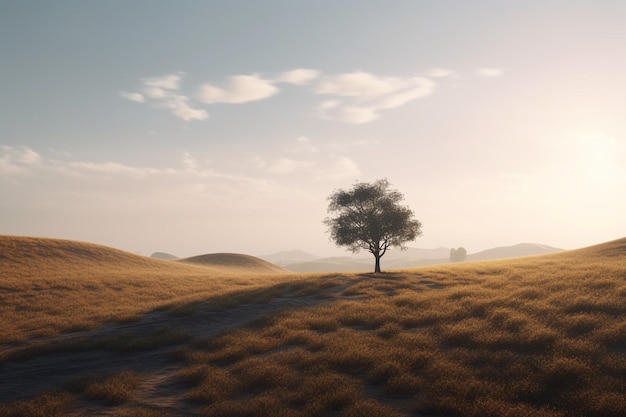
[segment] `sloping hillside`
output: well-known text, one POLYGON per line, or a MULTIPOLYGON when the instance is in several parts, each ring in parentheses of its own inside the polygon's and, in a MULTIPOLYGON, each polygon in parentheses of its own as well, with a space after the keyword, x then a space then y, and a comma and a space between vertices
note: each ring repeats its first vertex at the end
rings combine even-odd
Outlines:
POLYGON ((181 263, 206 266, 216 268, 225 268, 233 272, 233 271, 252 273, 283 273, 287 271, 271 263, 256 257, 244 254, 228 253, 218 253, 214 254, 206 254, 177 260, 181 263))
POLYGON ((172 262, 152 257, 145 257, 117 249, 91 243, 70 240, 33 237, 9 236, 0 236, 0 252, 1 270, 13 277, 24 276, 43 275, 58 271, 71 274, 75 272, 84 274, 90 271, 131 273, 135 271, 159 273, 209 273, 232 274, 248 273, 253 274, 286 272, 280 268, 256 257, 236 254, 221 254, 203 255, 172 262))
POLYGON ((601 244, 596 245, 581 249, 571 252, 587 257, 619 258, 622 258, 626 263, 626 238, 623 238, 601 244))
POLYGON ((101 264, 106 263, 129 264, 146 264, 151 261, 139 256, 116 249, 90 243, 70 240, 33 237, 11 236, 0 236, 0 257, 4 265, 11 264, 21 264, 30 265, 43 262, 49 266, 50 262, 81 263, 85 262, 101 264))
POLYGON ((76 273, 83 274, 90 272, 106 270, 111 273, 118 271, 151 271, 156 272, 177 271, 183 273, 191 270, 190 266, 178 265, 160 260, 137 255, 117 249, 91 243, 70 240, 33 237, 11 236, 0 236, 0 270, 4 273, 6 278, 42 276, 51 277, 52 273, 62 272, 71 276, 76 273))
POLYGON ((519 257, 541 255, 561 251, 562 249, 551 247, 546 245, 530 243, 523 243, 511 246, 498 247, 471 254, 467 256, 467 261, 514 258, 519 257))
POLYGON ((214 260, 219 262, 189 263, 154 259, 91 243, 34 237, 0 236, 0 352, 3 343, 13 343, 64 332, 93 328, 109 321, 132 320, 147 311, 165 306, 223 294, 238 288, 255 287, 285 280, 285 276, 279 268, 245 256, 223 257, 214 260))

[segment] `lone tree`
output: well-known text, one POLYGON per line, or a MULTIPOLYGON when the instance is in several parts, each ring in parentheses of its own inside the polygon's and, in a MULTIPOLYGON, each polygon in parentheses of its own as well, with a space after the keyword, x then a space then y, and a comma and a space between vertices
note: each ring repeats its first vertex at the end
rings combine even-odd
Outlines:
POLYGON ((403 194, 396 190, 391 189, 387 178, 370 183, 357 183, 349 190, 338 189, 328 197, 329 202, 328 213, 332 215, 324 220, 324 224, 328 226, 331 238, 338 246, 345 246, 355 254, 362 249, 367 250, 375 256, 375 273, 381 272, 380 259, 391 246, 398 247, 402 250, 406 249, 403 243, 411 241, 421 235, 421 223, 415 219, 413 211, 407 207, 399 204, 404 198, 403 194))

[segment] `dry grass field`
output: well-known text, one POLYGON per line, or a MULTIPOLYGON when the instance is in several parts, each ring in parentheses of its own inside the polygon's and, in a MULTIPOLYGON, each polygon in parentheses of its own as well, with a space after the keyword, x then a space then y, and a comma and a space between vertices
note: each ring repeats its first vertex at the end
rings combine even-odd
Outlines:
POLYGON ((254 287, 265 286, 287 280, 286 275, 281 269, 257 258, 230 254, 213 255, 212 262, 165 261, 139 256, 118 250, 88 243, 63 240, 8 236, 0 236, 0 346, 12 345, 32 339, 93 328, 111 321, 121 322, 137 320, 144 312, 169 305, 173 306, 254 287), (243 260, 240 266, 235 263, 239 256, 243 260))
MULTIPOLYGON (((180 323, 213 314, 240 315, 263 302, 268 308, 280 298, 294 303, 218 333, 196 332, 170 345, 167 378, 155 382, 155 369, 119 369, 108 374, 77 377, 57 389, 17 401, 2 399, 0 416, 76 415, 171 416, 468 416, 607 417, 626 415, 626 238, 589 248, 535 257, 444 265, 381 274, 309 275, 233 273, 234 269, 208 271, 210 267, 149 260, 92 245, 80 246, 105 256, 119 256, 113 263, 91 255, 80 264, 83 252, 74 253, 72 262, 64 262, 70 250, 66 248, 57 263, 53 255, 40 256, 35 269, 26 256, 18 260, 5 241, 1 251, 2 327, 10 323, 13 336, 3 336, 4 346, 28 343, 29 338, 95 326, 107 321, 138 317, 149 310, 175 305, 182 314, 180 323), (147 392, 165 386, 168 391, 152 397, 147 392), (298 302, 316 296, 317 302, 298 302), (21 312, 28 317, 19 322, 21 312), (197 303, 211 298, 207 305, 197 303)), ((41 240, 40 252, 53 254, 62 251, 41 240)), ((15 244, 18 238, 5 238, 15 244)))

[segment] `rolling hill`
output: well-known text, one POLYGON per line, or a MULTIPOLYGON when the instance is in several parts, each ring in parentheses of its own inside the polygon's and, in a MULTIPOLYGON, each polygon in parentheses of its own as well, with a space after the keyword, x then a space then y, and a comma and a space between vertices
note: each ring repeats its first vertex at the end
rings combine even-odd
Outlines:
POLYGON ((1 246, 0 271, 0 338, 0 363, 6 382, 0 385, 0 416, 52 415, 215 416, 223 417, 281 415, 299 417, 328 415, 409 417, 419 415, 559 417, 568 416, 626 416, 626 303, 626 238, 581 249, 512 259, 453 263, 379 274, 359 273, 312 275, 264 274, 267 280, 254 287, 257 277, 206 275, 207 267, 195 264, 241 264, 241 254, 204 255, 187 262, 153 261, 179 270, 172 275, 142 274, 136 256, 78 243, 47 248, 44 240, 28 250, 40 254, 21 257, 1 246), (39 276, 14 281, 4 273, 5 259, 37 259, 40 267, 69 257, 78 262, 88 253, 106 267, 110 258, 135 266, 120 273, 104 268, 92 278, 44 269, 39 276), (21 331, 40 344, 15 356, 1 354, 28 344, 23 340, 6 341, 11 332, 21 331), (59 325, 86 338, 67 341, 67 332, 49 336, 38 331, 59 325), (109 325, 87 332, 76 319, 87 311, 96 323, 109 325), (121 308, 135 308, 136 319, 110 323, 121 308), (179 272, 206 271, 198 276, 179 272), (182 308, 169 309, 172 302, 182 308))
POLYGON ((493 248, 472 254, 468 254, 467 259, 469 261, 480 260, 501 259, 540 255, 561 251, 564 250, 540 244, 528 243, 522 243, 516 245, 493 248))
MULTIPOLYGON (((295 260, 280 264, 287 270, 297 272, 331 272, 366 271, 373 268, 373 258, 368 252, 363 252, 356 256, 332 257, 312 259, 301 261, 295 260)), ((381 263, 384 270, 402 269, 449 263, 450 248, 441 247, 433 249, 412 248, 402 251, 393 248, 381 258, 381 263)), ((465 261, 473 261, 512 258, 545 254, 561 251, 563 250, 540 244, 525 243, 516 245, 495 248, 468 255, 465 261)))
POLYGON ((44 271, 60 271, 85 273, 91 271, 106 269, 111 272, 116 271, 168 272, 219 273, 235 274, 246 273, 254 274, 285 272, 280 268, 260 259, 248 255, 222 254, 202 255, 171 262, 155 257, 146 257, 113 248, 86 242, 58 239, 34 237, 8 236, 0 235, 0 257, 3 272, 22 276, 35 274, 39 275, 44 271))
POLYGON ((36 272, 38 276, 41 272, 57 270, 71 273, 77 270, 92 270, 96 268, 131 269, 156 268, 154 269, 169 268, 171 267, 162 261, 141 256, 113 248, 86 242, 35 237, 5 236, 0 235, 0 259, 2 263, 2 270, 7 273, 22 275, 36 272))
POLYGON ((283 251, 271 254, 265 255, 260 256, 260 258, 272 263, 280 266, 290 264, 312 261, 318 258, 317 256, 311 254, 301 250, 292 250, 288 251, 283 251))
POLYGON ((150 255, 151 258, 153 258, 165 260, 175 260, 180 258, 176 256, 168 253, 162 252, 155 252, 150 255))
POLYGON ((278 266, 259 258, 244 254, 226 253, 218 253, 214 254, 206 254, 177 260, 181 263, 196 265, 224 268, 232 272, 263 273, 285 273, 286 271, 278 266))
POLYGON ((0 235, 0 351, 3 344, 24 341, 65 332, 93 328, 110 321, 131 320, 152 309, 219 295, 237 288, 251 288, 287 280, 283 270, 257 258, 240 255, 200 256, 196 262, 167 261, 137 255, 117 249, 91 243, 59 239, 0 235))

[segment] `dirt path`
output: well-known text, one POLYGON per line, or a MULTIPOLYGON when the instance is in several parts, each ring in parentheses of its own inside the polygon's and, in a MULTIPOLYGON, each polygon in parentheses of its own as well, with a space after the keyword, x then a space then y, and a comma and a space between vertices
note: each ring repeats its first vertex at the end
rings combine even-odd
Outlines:
MULTIPOLYGON (((83 351, 64 351, 45 354, 22 360, 10 361, 0 364, 0 402, 29 397, 60 388, 76 377, 87 375, 105 375, 127 370, 133 371, 141 376, 141 384, 132 402, 134 406, 156 406, 175 415, 193 415, 192 406, 182 400, 186 387, 181 385, 175 376, 183 363, 172 359, 170 352, 190 342, 186 340, 151 349, 132 352, 118 352, 100 348, 83 351)), ((213 336, 221 332, 250 323, 266 314, 273 314, 281 310, 303 308, 334 300, 355 281, 345 280, 342 285, 325 289, 312 296, 297 297, 285 295, 266 303, 247 304, 221 311, 210 311, 207 304, 199 304, 193 314, 178 317, 164 312, 156 311, 148 313, 139 322, 120 324, 110 324, 94 330, 47 339, 47 343, 81 337, 96 340, 124 335, 143 336, 165 327, 188 333, 191 338, 213 336)), ((105 407, 101 402, 80 400, 77 405, 78 409, 71 415, 106 415, 120 409, 105 407)))

